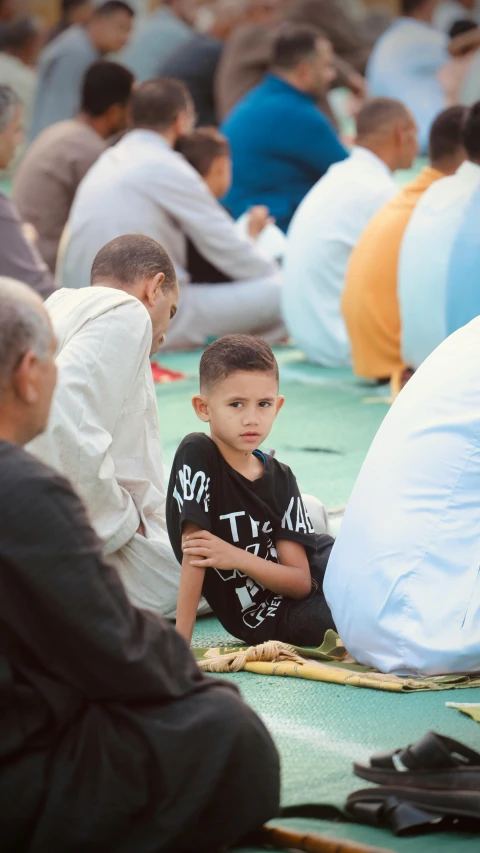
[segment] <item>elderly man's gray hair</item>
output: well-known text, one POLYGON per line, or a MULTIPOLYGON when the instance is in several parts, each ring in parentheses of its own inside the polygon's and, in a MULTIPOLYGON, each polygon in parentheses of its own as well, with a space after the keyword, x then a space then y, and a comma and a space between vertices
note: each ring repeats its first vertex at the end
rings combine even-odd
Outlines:
POLYGON ((7 85, 0 85, 0 132, 4 131, 13 119, 16 107, 22 104, 21 99, 11 87, 7 85))
POLYGON ((0 392, 7 387, 19 363, 26 352, 30 349, 41 361, 47 357, 52 339, 52 329, 41 299, 33 290, 26 285, 12 279, 0 276, 0 392))

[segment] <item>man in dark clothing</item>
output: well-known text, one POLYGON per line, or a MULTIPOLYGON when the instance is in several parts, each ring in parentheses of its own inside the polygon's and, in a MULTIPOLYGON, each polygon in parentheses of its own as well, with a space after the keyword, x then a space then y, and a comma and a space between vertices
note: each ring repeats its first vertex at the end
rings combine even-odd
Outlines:
POLYGON ((223 49, 223 42, 213 34, 195 33, 188 41, 180 46, 160 67, 158 71, 158 76, 179 79, 187 86, 193 100, 199 126, 213 126, 217 124, 214 93, 214 79, 216 71, 223 49))
POLYGON ((236 28, 250 18, 258 4, 258 0, 217 0, 212 9, 213 21, 208 33, 195 33, 161 64, 158 70, 158 76, 165 76, 180 79, 187 86, 193 99, 197 115, 197 125, 202 126, 212 126, 217 124, 214 85, 214 81, 217 69, 223 50, 224 44, 236 28))
POLYGON ((39 297, 21 283, 0 279, 0 727, 0 802, 3 853, 44 853, 55 850, 71 853, 88 849, 100 853, 160 853, 164 851, 209 851, 231 844, 278 812, 279 773, 277 752, 261 721, 244 704, 231 684, 202 675, 182 638, 166 621, 131 607, 116 572, 103 561, 101 545, 88 522, 84 507, 67 482, 20 447, 45 429, 55 384, 55 341, 48 316, 39 297))

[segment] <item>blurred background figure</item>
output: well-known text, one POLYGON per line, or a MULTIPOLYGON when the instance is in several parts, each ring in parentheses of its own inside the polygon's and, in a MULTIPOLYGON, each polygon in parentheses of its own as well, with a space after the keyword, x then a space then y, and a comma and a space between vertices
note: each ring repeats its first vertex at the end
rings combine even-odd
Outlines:
POLYGON ((138 20, 131 41, 118 59, 130 68, 139 81, 145 81, 157 76, 162 63, 184 43, 190 39, 194 34, 193 26, 195 22, 197 9, 197 0, 165 0, 158 8, 149 15, 138 20))
MULTIPOLYGON (((282 20, 316 27, 330 40, 335 52, 336 84, 346 86, 363 99, 365 95, 365 84, 362 76, 370 50, 370 43, 364 36, 363 28, 349 16, 345 3, 337 0, 294 0, 290 2, 283 0, 258 0, 253 4, 249 22, 237 28, 227 43, 219 65, 216 81, 216 99, 218 116, 221 121, 242 97, 262 80, 272 61, 272 48, 275 35, 274 27, 282 20)), ((319 98, 319 105, 323 112, 333 118, 325 91, 319 98)))
POLYGON ((473 22, 477 25, 480 24, 480 6, 477 0, 441 0, 434 11, 433 22, 436 27, 448 34, 451 34, 451 30, 453 25, 460 21, 469 20, 473 22))
POLYGON ((249 5, 248 19, 232 33, 225 46, 217 71, 215 82, 215 94, 217 117, 221 122, 240 99, 261 81, 271 61, 271 52, 274 28, 279 24, 284 16, 285 0, 253 0, 249 5))
POLYGON ((134 79, 132 73, 120 64, 104 60, 100 60, 92 65, 85 75, 82 90, 80 112, 76 118, 55 124, 43 131, 31 145, 14 181, 13 198, 24 220, 33 224, 38 232, 38 248, 51 271, 55 272, 57 253, 62 233, 67 221, 77 188, 84 176, 107 146, 107 140, 127 127, 130 97, 134 79))
POLYGON ((11 178, 16 170, 26 148, 30 131, 37 78, 35 67, 41 47, 41 31, 38 23, 35 18, 28 17, 15 20, 4 26, 0 51, 0 83, 11 87, 20 98, 23 106, 22 117, 22 129, 24 137, 24 142, 18 146, 16 154, 8 170, 2 174, 2 178, 11 178))
POLYGON ((474 66, 480 47, 480 29, 472 20, 461 20, 453 24, 449 33, 453 43, 458 45, 461 40, 460 37, 464 36, 464 46, 452 56, 439 72, 439 79, 444 90, 447 106, 453 106, 464 102, 464 91, 469 79, 471 71, 474 66))
POLYGON ((412 115, 401 102, 384 98, 368 101, 357 116, 357 131, 356 146, 348 159, 334 165, 309 193, 299 207, 288 232, 284 268, 282 300, 283 315, 290 333, 309 361, 328 367, 346 367, 351 361, 350 342, 341 309, 341 302, 349 258, 362 233, 374 214, 399 191, 392 175, 397 169, 410 169, 418 153, 417 128, 412 115))
POLYGON ((62 0, 61 7, 61 17, 59 22, 48 31, 46 41, 48 43, 53 40, 71 26, 79 25, 84 26, 89 22, 94 10, 94 0, 62 0))
POLYGON ((75 25, 70 27, 53 41, 42 51, 39 62, 39 78, 35 97, 34 112, 30 137, 31 141, 43 130, 56 122, 75 117, 79 110, 82 84, 85 73, 92 63, 103 56, 120 51, 128 43, 133 23, 134 13, 131 6, 121 0, 108 0, 97 8, 85 26, 75 25))
POLYGON ((64 251, 59 253, 58 279, 63 287, 89 287, 92 264, 99 247, 121 235, 139 233, 158 239, 172 258, 181 289, 178 312, 167 335, 166 346, 172 349, 184 349, 203 346, 209 338, 235 332, 269 334, 271 341, 281 340, 285 332, 280 316, 280 287, 277 264, 257 250, 252 241, 239 236, 234 224, 195 169, 174 149, 179 138, 193 131, 194 117, 193 103, 187 89, 181 82, 167 78, 158 78, 135 87, 132 96, 132 130, 115 146, 104 152, 85 177, 78 190, 67 226, 68 239, 64 251), (188 238, 212 265, 223 272, 224 282, 192 281, 187 271, 187 242, 188 238))
POLYGON ((440 70, 449 59, 447 34, 436 29, 432 23, 437 0, 401 0, 402 17, 395 21, 375 45, 367 69, 367 76, 370 94, 375 97, 381 96, 399 99, 408 105, 418 124, 421 153, 427 152, 430 128, 435 117, 447 106, 445 93, 438 76, 440 70))
POLYGON ((212 22, 207 32, 196 32, 175 51, 157 69, 157 75, 179 79, 186 84, 193 99, 197 115, 197 123, 201 126, 211 126, 217 123, 214 87, 215 74, 226 42, 239 25, 250 19, 251 12, 258 6, 258 0, 217 0, 210 8, 212 16, 212 22))
MULTIPOLYGON (((176 148, 201 176, 214 197, 219 200, 227 194, 231 186, 232 166, 228 140, 214 128, 198 128, 188 135, 179 138, 176 144, 176 148)), ((235 225, 241 236, 247 237, 256 242, 257 248, 272 259, 281 260, 285 249, 285 236, 274 223, 269 215, 269 209, 263 206, 252 207, 235 225)), ((225 282, 225 275, 204 258, 192 241, 187 239, 187 268, 192 281, 215 283, 225 282)))
POLYGON ((335 75, 332 46, 319 31, 305 25, 281 24, 274 39, 271 69, 262 82, 244 97, 231 112, 221 127, 230 142, 233 162, 233 185, 225 200, 226 208, 237 218, 253 205, 263 205, 267 207, 281 229, 286 230, 295 211, 304 196, 333 163, 345 158, 347 154, 332 123, 319 109, 316 102, 319 95, 326 92, 335 75))
MULTIPOLYGON (((44 300, 54 291, 54 280, 34 244, 35 234, 33 227, 26 229, 15 206, 7 196, 0 192, 0 275, 21 281, 35 289, 44 300)), ((10 87, 0 84, 0 169, 8 168, 22 139, 22 110, 20 98, 10 87)))
POLYGON ((480 50, 477 50, 471 59, 467 72, 463 80, 460 96, 461 103, 470 106, 480 100, 480 50))
POLYGON ((359 73, 364 73, 371 49, 372 40, 365 38, 364 29, 358 26, 356 21, 353 17, 347 3, 336 0, 295 0, 287 14, 288 20, 297 23, 308 23, 319 28, 330 41, 337 57, 359 73))
POLYGON ((415 209, 403 238, 398 269, 398 286, 402 332, 402 353, 406 363, 416 369, 448 335, 472 319, 480 310, 478 281, 480 237, 477 203, 472 206, 474 197, 480 192, 480 102, 469 109, 463 128, 463 143, 467 157, 455 174, 437 181, 425 192, 415 209))
POLYGON ((0 0, 0 24, 8 23, 15 17, 16 13, 16 5, 15 0, 0 0))
POLYGON ((433 123, 430 135, 429 152, 430 163, 372 218, 355 246, 348 266, 342 304, 342 309, 351 342, 354 372, 361 377, 376 380, 384 380, 397 377, 397 386, 401 387, 409 366, 403 362, 401 354, 401 336, 397 281, 400 249, 404 233, 415 208, 424 194, 431 185, 445 176, 454 174, 466 157, 463 141, 463 128, 468 111, 465 107, 455 106, 441 113, 433 123))

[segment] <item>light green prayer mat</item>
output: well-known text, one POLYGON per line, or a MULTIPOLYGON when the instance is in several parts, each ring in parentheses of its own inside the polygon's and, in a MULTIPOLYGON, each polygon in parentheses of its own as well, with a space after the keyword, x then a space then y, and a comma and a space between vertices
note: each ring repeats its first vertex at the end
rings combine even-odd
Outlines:
MULTIPOLYGON (((282 801, 285 806, 308 802, 329 804, 342 808, 348 794, 369 784, 353 776, 352 761, 366 762, 375 752, 390 751, 414 742, 431 729, 461 741, 475 749, 480 749, 480 728, 467 716, 452 713, 445 705, 445 694, 434 691, 397 694, 375 690, 349 690, 340 685, 285 678, 267 678, 247 672, 212 677, 225 678, 238 686, 245 700, 264 720, 275 740, 282 759, 282 801)), ((295 828, 378 846, 403 853, 479 853, 479 836, 444 833, 414 838, 395 838, 389 831, 353 824, 339 824, 332 822, 295 820, 287 823, 295 828)), ((203 648, 229 646, 235 641, 212 616, 197 620, 193 645, 203 648)), ((478 700, 478 689, 468 688, 461 693, 462 704, 478 700)), ((247 853, 257 853, 257 849, 249 848, 247 853)))
POLYGON ((0 192, 9 197, 11 197, 10 196, 12 192, 12 181, 8 179, 4 179, 0 177, 0 192))
MULTIPOLYGON (((249 650, 254 654, 248 655, 244 654, 248 647, 235 645, 207 649, 195 647, 193 651, 200 666, 207 672, 244 671, 264 675, 298 678, 353 687, 360 687, 393 692, 435 691, 474 687, 480 687, 480 673, 467 675, 446 675, 426 678, 414 677, 402 677, 390 674, 384 674, 356 662, 349 656, 338 635, 332 629, 326 632, 323 645, 315 649, 304 648, 293 646, 284 646, 285 650, 294 652, 297 660, 282 659, 282 651, 279 647, 277 652, 262 661, 259 653, 270 645, 273 653, 278 644, 263 644, 249 650)), ((468 706, 456 706, 467 713, 468 706)), ((480 705, 472 706, 478 710, 480 722, 480 705)))

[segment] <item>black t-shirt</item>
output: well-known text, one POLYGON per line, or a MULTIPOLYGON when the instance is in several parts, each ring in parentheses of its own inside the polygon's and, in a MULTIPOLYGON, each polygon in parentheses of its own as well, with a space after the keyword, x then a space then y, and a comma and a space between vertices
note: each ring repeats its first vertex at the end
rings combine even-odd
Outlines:
MULTIPOLYGON (((181 543, 182 529, 185 522, 194 522, 221 539, 271 562, 278 562, 276 543, 280 540, 296 541, 307 549, 315 549, 316 537, 292 471, 277 460, 256 450, 266 469, 260 479, 252 482, 236 471, 225 461, 213 440, 203 433, 193 433, 185 438, 177 450, 169 483, 167 502, 167 520, 169 536, 177 559, 181 563, 183 557, 181 543)), ((259 643, 272 637, 274 633, 272 623, 283 611, 286 600, 237 570, 228 572, 207 567, 202 593, 227 631, 245 641, 259 643)))

